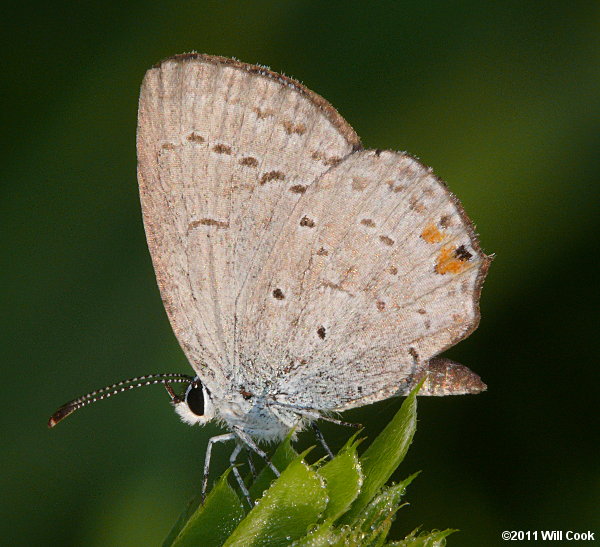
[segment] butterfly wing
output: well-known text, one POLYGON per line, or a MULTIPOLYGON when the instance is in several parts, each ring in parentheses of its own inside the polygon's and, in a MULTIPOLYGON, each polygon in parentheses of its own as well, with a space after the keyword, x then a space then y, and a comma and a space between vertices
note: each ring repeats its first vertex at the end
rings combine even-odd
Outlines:
POLYGON ((354 131, 325 100, 294 81, 263 68, 223 58, 189 54, 166 60, 147 72, 141 89, 138 123, 138 175, 145 230, 162 298, 173 329, 190 362, 202 380, 212 387, 225 384, 244 365, 237 352, 236 331, 244 320, 236 311, 247 306, 246 297, 255 294, 256 277, 272 251, 272 246, 286 220, 311 184, 330 168, 361 145, 354 131))
POLYGON ((482 253, 472 226, 457 199, 430 170, 406 154, 363 150, 348 156, 307 189, 288 217, 251 287, 247 286, 238 311, 239 353, 248 363, 261 363, 261 374, 278 382, 278 401, 306 408, 340 410, 386 398, 399 391, 403 380, 439 353, 467 336, 477 326, 479 293, 490 259, 482 253))

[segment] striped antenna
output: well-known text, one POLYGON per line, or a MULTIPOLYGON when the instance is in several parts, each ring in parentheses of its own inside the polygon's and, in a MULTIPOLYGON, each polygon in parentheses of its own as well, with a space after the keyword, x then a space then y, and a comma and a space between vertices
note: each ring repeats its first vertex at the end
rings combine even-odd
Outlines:
POLYGON ((194 378, 187 375, 175 373, 163 373, 161 374, 152 374, 131 378, 91 392, 67 403, 61 406, 50 418, 48 422, 48 427, 52 428, 65 418, 80 408, 123 392, 140 387, 157 384, 164 384, 169 394, 174 402, 177 398, 170 386, 171 383, 183 383, 190 384, 194 382, 194 378))

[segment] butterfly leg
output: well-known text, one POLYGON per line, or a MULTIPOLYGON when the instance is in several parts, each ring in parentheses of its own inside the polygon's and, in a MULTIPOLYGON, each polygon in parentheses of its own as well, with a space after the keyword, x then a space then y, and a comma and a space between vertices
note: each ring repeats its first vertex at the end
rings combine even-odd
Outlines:
POLYGON ((257 479, 257 474, 252 457, 252 453, 249 451, 247 451, 247 456, 249 468, 252 475, 253 479, 257 479))
POLYGON ((349 427, 357 429, 363 428, 362 424, 349 422, 344 421, 333 418, 326 416, 319 416, 319 419, 341 426, 349 427))
POLYGON ((260 448, 256 444, 249 435, 239 428, 234 426, 234 431, 247 447, 251 449, 260 457, 261 457, 274 473, 276 477, 281 476, 279 472, 270 460, 265 452, 260 448))
POLYGON ((238 443, 235 448, 233 452, 231 453, 229 461, 232 468, 233 473, 243 494, 251 508, 254 507, 248 490, 242 478, 238 468, 235 463, 239 454, 243 447, 242 443, 238 443))
POLYGON ((328 454, 330 459, 333 459, 334 457, 333 453, 327 444, 322 433, 316 424, 316 423, 312 422, 311 425, 317 439, 325 450, 327 454, 328 454))
POLYGON ((213 437, 209 439, 205 455, 204 470, 201 494, 201 503, 204 504, 208 483, 210 463, 212 450, 212 446, 216 443, 221 442, 225 442, 231 440, 236 440, 236 436, 230 433, 213 437))

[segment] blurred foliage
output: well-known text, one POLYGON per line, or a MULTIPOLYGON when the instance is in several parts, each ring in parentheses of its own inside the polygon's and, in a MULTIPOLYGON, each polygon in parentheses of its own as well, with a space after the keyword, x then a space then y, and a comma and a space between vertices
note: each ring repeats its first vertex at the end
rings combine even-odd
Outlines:
MULTIPOLYGON (((478 372, 490 388, 478 397, 426 399, 420 405, 420 433, 404 464, 424 470, 414 504, 404 510, 409 522, 461 529, 460 545, 495 545, 502 529, 588 529, 594 525, 600 500, 598 370, 595 346, 598 302, 595 238, 600 159, 600 10, 597 2, 454 2, 440 1, 324 2, 308 1, 202 2, 106 1, 101 3, 9 2, 3 9, 2 51, 1 216, 3 311, 1 328, 3 381, 1 515, 3 543, 14 545, 150 545, 165 537, 188 497, 199 488, 206 439, 219 431, 213 426, 198 430, 177 422, 162 391, 149 389, 85 409, 51 432, 45 429, 47 417, 61 402, 115 380, 154 371, 190 372, 162 308, 144 238, 135 175, 136 96, 145 70, 162 58, 192 49, 264 64, 295 77, 332 102, 357 131, 366 147, 408 150, 433 168, 460 198, 479 231, 484 251, 497 254, 482 294, 482 320, 478 331, 447 354, 478 372)), ((364 424, 366 434, 373 439, 396 411, 400 401, 391 400, 347 413, 343 418, 364 424)), ((323 433, 334 448, 344 444, 344 429, 324 424, 323 433)), ((227 453, 215 450, 216 474, 227 469, 227 453)), ((303 433, 295 447, 301 453, 314 439, 303 433)), ((411 530, 396 522, 392 537, 405 537, 411 530)))

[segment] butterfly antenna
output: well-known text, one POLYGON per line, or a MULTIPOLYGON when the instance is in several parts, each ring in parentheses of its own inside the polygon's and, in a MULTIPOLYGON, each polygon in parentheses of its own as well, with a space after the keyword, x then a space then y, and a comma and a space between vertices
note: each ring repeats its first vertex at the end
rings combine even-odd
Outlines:
POLYGON ((67 403, 61 406, 50 418, 48 422, 48 427, 52 428, 65 418, 80 408, 115 395, 132 389, 155 384, 164 384, 173 401, 177 398, 170 386, 171 383, 184 383, 189 384, 194 382, 194 378, 187 375, 175 373, 164 373, 162 374, 153 374, 141 376, 125 380, 119 382, 91 392, 67 403))

